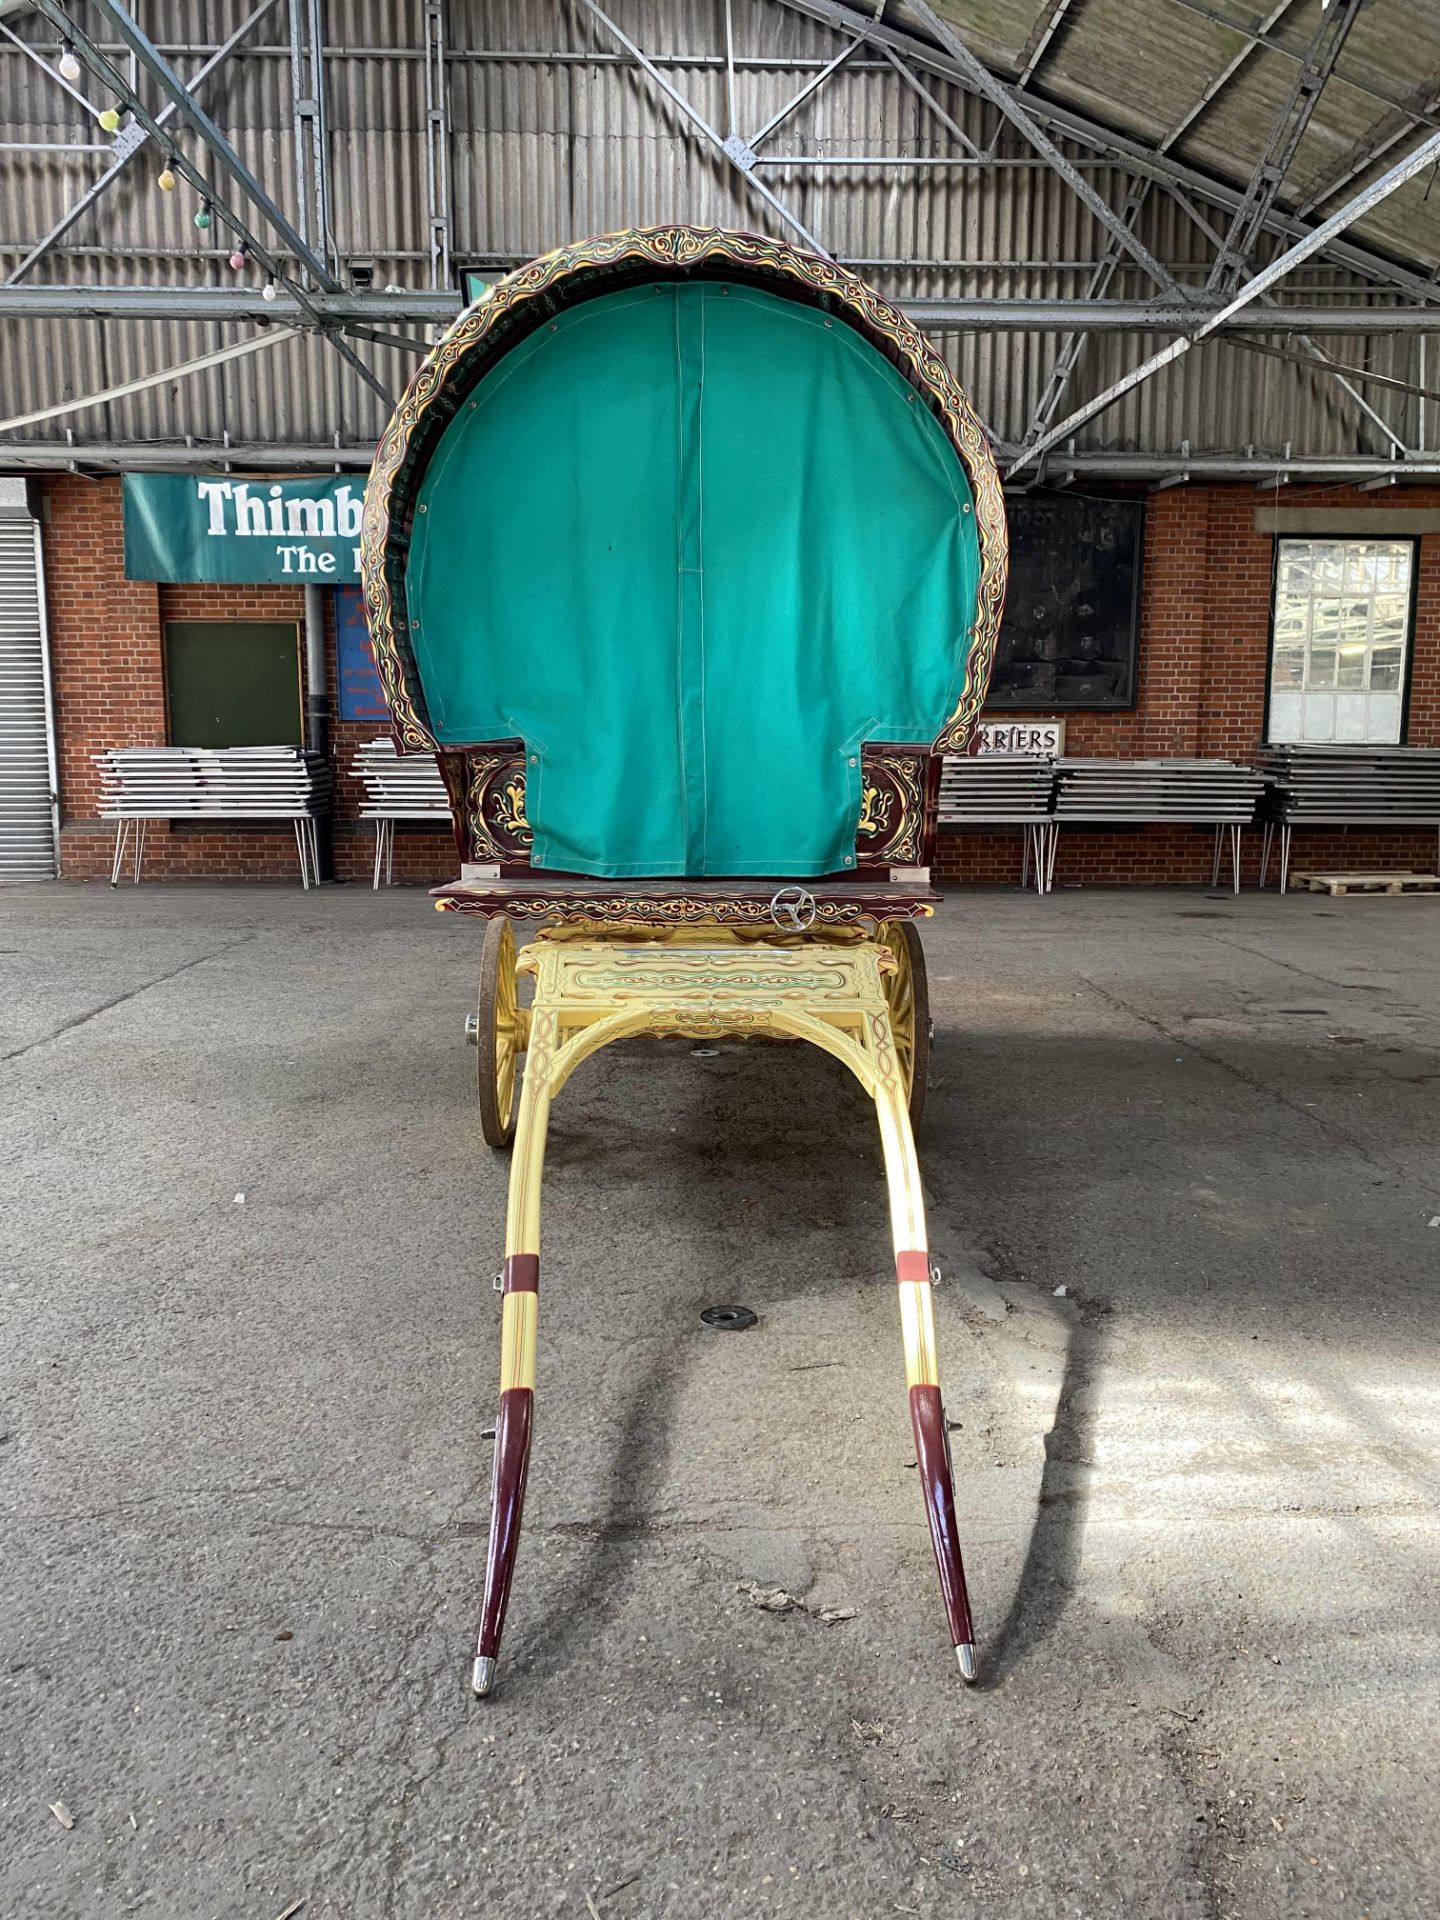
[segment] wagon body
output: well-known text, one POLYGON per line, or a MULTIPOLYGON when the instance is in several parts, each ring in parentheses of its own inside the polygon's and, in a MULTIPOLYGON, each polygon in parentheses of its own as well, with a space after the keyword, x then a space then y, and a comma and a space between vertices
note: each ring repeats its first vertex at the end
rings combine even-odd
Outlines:
POLYGON ((985 435, 944 362, 900 314, 835 263, 753 236, 664 227, 564 248, 503 281, 452 329, 413 382, 382 441, 367 498, 363 538, 368 617, 400 748, 440 752, 465 863, 612 879, 849 875, 928 866, 934 828, 931 750, 961 747, 979 714, 998 631, 1005 567, 1004 503, 985 435))
POLYGON ((669 226, 614 235, 559 250, 501 281, 432 349, 380 444, 366 498, 361 561, 370 629, 400 751, 436 751, 452 802, 463 877, 436 892, 439 908, 486 919, 475 1040, 483 1133, 492 1146, 514 1145, 508 1214, 492 1522, 474 1690, 490 1691, 513 1573, 533 1418, 543 1149, 550 1103, 582 1059, 633 1033, 808 1039, 844 1062, 874 1097, 886 1159, 912 1430, 951 1638, 967 1680, 977 1672, 936 1357, 923 1198, 912 1133, 924 1101, 930 1033, 919 920, 928 914, 939 751, 963 749, 979 716, 998 633, 1007 559, 1002 493, 985 434, 944 362, 897 311, 831 260, 751 235, 669 226), (515 920, 537 933, 517 960, 515 920))

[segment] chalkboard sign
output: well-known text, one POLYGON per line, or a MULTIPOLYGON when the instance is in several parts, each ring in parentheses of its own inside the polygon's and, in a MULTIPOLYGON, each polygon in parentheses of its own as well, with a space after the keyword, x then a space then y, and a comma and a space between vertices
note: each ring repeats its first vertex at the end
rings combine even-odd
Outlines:
POLYGON ((986 709, 1115 709, 1135 705, 1140 573, 1144 514, 1144 500, 1034 494, 1006 499, 1010 539, 1009 587, 986 709))

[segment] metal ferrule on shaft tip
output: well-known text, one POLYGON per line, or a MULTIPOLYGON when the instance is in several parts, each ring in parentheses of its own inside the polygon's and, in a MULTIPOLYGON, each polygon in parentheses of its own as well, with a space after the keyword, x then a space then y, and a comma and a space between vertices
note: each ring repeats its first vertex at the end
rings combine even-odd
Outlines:
POLYGON ((496 1664, 495 1657, 477 1656, 473 1662, 472 1685, 474 1694, 478 1697, 486 1697, 491 1690, 496 1664))
MULTIPOLYGON (((977 1664, 974 1643, 960 1643, 955 1649, 958 1665, 963 1680, 968 1684, 973 1683, 977 1676, 977 1664)), ((477 1692, 480 1691, 477 1681, 477 1692)))

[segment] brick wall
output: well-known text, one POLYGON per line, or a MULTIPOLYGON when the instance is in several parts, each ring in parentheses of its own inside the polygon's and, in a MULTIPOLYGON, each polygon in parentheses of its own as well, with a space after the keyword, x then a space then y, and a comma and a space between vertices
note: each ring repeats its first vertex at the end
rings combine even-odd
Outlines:
MULTIPOLYGON (((1174 487, 1150 497, 1144 558, 1138 698, 1134 712, 1067 715, 1067 750, 1075 755, 1243 757, 1261 739, 1268 658, 1272 537, 1254 531, 1255 508, 1267 498, 1248 487, 1174 487)), ((162 627, 170 618, 303 619, 303 591, 298 587, 158 586, 124 579, 120 481, 66 476, 47 481, 46 559, 61 779, 62 869, 69 878, 108 876, 112 831, 95 818, 99 790, 90 756, 103 747, 166 742, 162 627)), ((1210 879, 1209 833, 1190 829, 1075 829, 1064 831, 1056 871, 1057 884, 1202 884, 1210 879)), ((156 877, 296 877, 290 826, 225 831, 156 822, 147 831, 146 871, 156 877)), ((1409 744, 1440 744, 1440 535, 1421 540, 1408 731, 1409 744)), ((1355 832, 1296 837, 1296 865, 1435 866, 1431 834, 1382 835, 1355 832)), ((335 860, 340 878, 369 880, 373 831, 358 821, 358 790, 347 774, 353 749, 380 727, 336 721, 332 728, 336 775, 335 860)), ((1019 875, 1019 831, 941 834, 936 873, 957 883, 1014 884, 1019 875)), ((449 832, 401 825, 396 837, 396 880, 430 884, 453 876, 457 860, 449 832)), ((1369 510, 1392 506, 1440 507, 1440 488, 1359 493, 1344 487, 1284 489, 1280 503, 1369 510)), ((331 711, 336 711, 334 631, 326 635, 331 711)), ((1258 867, 1259 834, 1246 849, 1246 874, 1258 867)))
MULTIPOLYGON (((302 587, 197 583, 158 586, 124 579, 121 482, 66 476, 46 483, 45 553, 61 789, 61 867, 66 878, 109 878, 114 827, 96 818, 100 792, 92 755, 106 747, 168 743, 162 631, 169 619, 283 620, 301 625, 302 680, 304 600, 302 587)), ((155 820, 146 826, 145 871, 150 878, 298 878, 294 836, 290 823, 227 830, 155 820)), ((380 732, 379 726, 335 723, 331 731, 336 768, 334 842, 337 876, 370 879, 374 829, 358 821, 359 793, 347 770, 355 744, 380 732)), ((450 832, 402 825, 396 832, 395 878, 432 884, 455 876, 456 856, 450 832)), ((337 710, 332 598, 325 595, 330 710, 337 710)))
MULTIPOLYGON (((1134 711, 1066 714, 1066 752, 1076 756, 1245 758, 1262 740, 1268 667, 1273 535, 1255 532, 1255 509, 1270 499, 1249 486, 1175 487, 1151 496, 1148 504, 1142 588, 1138 700, 1134 711)), ((1207 830, 1159 827, 1134 831, 1075 827, 1062 832, 1055 884, 1198 884, 1209 881, 1212 840, 1207 830)), ((1440 535, 1421 538, 1406 744, 1440 745, 1440 535)), ((1353 831, 1295 834, 1293 866, 1436 869, 1436 839, 1428 832, 1391 834, 1353 831)), ((1020 874, 1020 836, 1018 831, 940 834, 936 873, 949 882, 1014 883, 1020 874)), ((1344 487, 1282 489, 1279 504, 1367 511, 1393 507, 1440 507, 1440 489, 1393 489, 1371 494, 1344 487)), ((1244 873, 1258 873, 1260 834, 1246 834, 1244 873)), ((1006 712, 1003 720, 1051 717, 1006 712)))

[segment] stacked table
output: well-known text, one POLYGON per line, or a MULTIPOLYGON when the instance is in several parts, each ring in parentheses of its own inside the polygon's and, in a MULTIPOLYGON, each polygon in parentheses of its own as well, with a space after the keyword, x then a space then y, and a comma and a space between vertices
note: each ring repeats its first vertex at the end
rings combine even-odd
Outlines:
POLYGON ((1091 824, 1183 824, 1215 828, 1211 885, 1218 883, 1224 836, 1230 839, 1233 890, 1240 892, 1240 837, 1244 827, 1254 823, 1263 794, 1264 776, 1255 767, 1224 760, 1194 759, 1137 760, 1062 758, 1055 762, 1055 817, 1050 839, 1047 887, 1052 881, 1060 828, 1067 822, 1091 824))
POLYGON ((373 889, 379 889, 383 870, 387 884, 392 883, 395 822, 451 822, 453 812, 434 754, 397 755, 392 737, 386 735, 358 746, 350 767, 351 777, 361 782, 366 796, 359 817, 374 821, 376 832, 373 889))
POLYGON ((101 778, 101 817, 117 822, 111 884, 117 885, 133 827, 133 882, 140 882, 148 820, 250 821, 287 820, 293 822, 302 888, 320 877, 315 819, 329 809, 331 777, 326 759, 289 745, 234 748, 138 747, 107 750, 93 757, 101 778))
POLYGON ((1381 745, 1351 746, 1292 744, 1266 746, 1256 757, 1269 786, 1261 871, 1262 886, 1267 876, 1270 851, 1277 829, 1279 836, 1279 886, 1282 893, 1288 886, 1292 831, 1297 826, 1432 827, 1440 834, 1440 749, 1381 745))
POLYGON ((1022 829, 1022 885, 1028 885, 1032 862, 1037 892, 1045 893, 1050 870, 1050 839, 1053 829, 1054 762, 1050 758, 1006 752, 971 756, 946 755, 942 765, 938 809, 938 824, 954 826, 1019 825, 1022 829))

